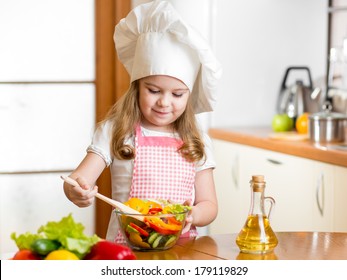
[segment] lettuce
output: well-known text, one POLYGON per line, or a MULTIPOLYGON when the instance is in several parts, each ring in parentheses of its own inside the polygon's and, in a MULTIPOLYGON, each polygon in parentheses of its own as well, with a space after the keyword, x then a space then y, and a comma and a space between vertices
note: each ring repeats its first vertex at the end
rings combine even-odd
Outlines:
POLYGON ((21 249, 30 249, 33 242, 37 239, 44 238, 52 240, 57 240, 62 244, 62 248, 73 252, 81 258, 82 257, 89 252, 91 247, 101 239, 95 234, 92 236, 88 236, 84 234, 84 226, 80 223, 76 223, 73 218, 71 212, 68 216, 64 217, 58 222, 53 221, 49 221, 46 225, 40 227, 37 231, 37 233, 30 233, 20 234, 18 237, 15 232, 11 234, 11 238, 15 241, 18 248, 21 249))
POLYGON ((165 207, 166 212, 169 213, 176 214, 175 216, 177 220, 182 222, 184 219, 184 214, 181 214, 189 211, 193 208, 190 206, 188 206, 180 204, 167 204, 165 207))
POLYGON ((31 249, 31 245, 36 239, 40 239, 45 237, 44 236, 37 234, 33 234, 29 232, 27 232, 23 234, 20 234, 18 237, 15 232, 11 234, 11 239, 14 240, 19 250, 26 249, 31 249))

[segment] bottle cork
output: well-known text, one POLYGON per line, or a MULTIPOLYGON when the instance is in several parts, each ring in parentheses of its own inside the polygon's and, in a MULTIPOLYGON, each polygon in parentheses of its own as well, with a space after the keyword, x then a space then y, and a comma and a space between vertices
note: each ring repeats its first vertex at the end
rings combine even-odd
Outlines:
POLYGON ((252 179, 250 182, 254 192, 260 192, 264 191, 265 186, 265 182, 264 177, 263 175, 254 175, 253 174, 252 179))
POLYGON ((264 176, 262 175, 253 175, 252 177, 252 181, 254 182, 261 183, 265 182, 264 180, 264 176))

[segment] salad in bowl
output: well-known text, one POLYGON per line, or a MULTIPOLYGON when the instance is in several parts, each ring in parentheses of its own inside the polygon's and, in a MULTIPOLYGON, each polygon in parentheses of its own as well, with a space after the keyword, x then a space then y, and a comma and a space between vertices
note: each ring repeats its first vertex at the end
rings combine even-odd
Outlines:
POLYGON ((125 213, 117 209, 114 210, 117 216, 121 231, 129 247, 135 250, 145 251, 158 250, 165 250, 170 248, 175 245, 180 236, 185 224, 186 217, 192 207, 184 205, 170 202, 166 200, 147 200, 136 198, 131 198, 124 204, 139 212, 139 214, 125 213))

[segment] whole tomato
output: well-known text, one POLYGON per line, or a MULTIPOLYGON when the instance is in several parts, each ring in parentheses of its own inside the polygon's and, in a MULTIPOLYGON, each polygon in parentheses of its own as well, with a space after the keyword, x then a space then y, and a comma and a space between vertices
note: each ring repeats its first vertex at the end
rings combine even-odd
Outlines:
POLYGON ((41 260, 41 257, 35 253, 30 250, 26 249, 22 249, 17 252, 12 259, 15 260, 41 260))

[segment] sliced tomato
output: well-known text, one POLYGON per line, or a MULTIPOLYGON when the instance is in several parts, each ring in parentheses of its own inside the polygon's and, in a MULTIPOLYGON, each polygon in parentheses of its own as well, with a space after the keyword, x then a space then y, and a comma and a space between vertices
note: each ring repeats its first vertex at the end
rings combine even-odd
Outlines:
POLYGON ((145 230, 139 226, 134 223, 130 222, 129 225, 133 228, 137 230, 140 234, 141 235, 145 236, 145 237, 149 236, 149 233, 145 230))
POLYGON ((172 224, 168 224, 161 220, 160 218, 156 217, 145 217, 145 219, 144 221, 153 229, 157 232, 163 235, 176 234, 182 229, 182 226, 180 225, 172 224))

